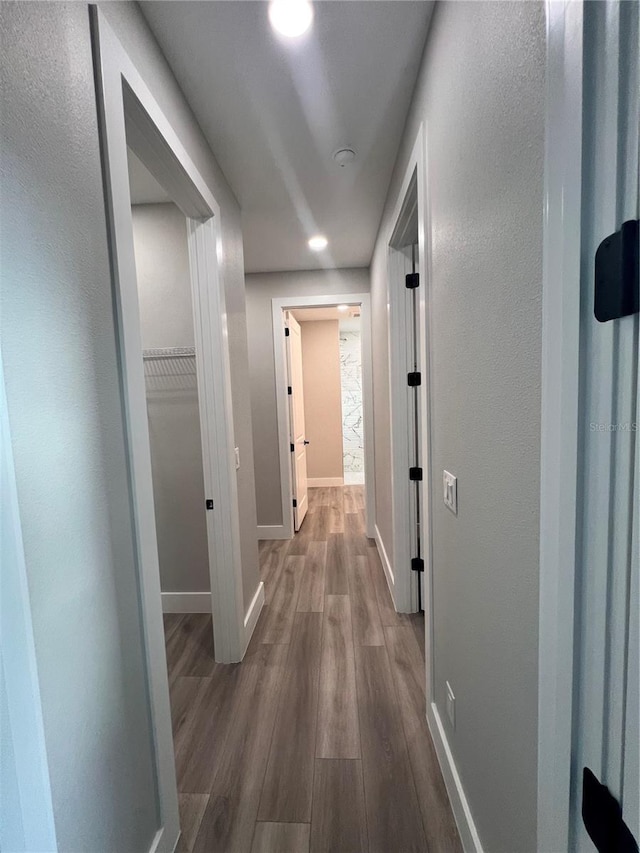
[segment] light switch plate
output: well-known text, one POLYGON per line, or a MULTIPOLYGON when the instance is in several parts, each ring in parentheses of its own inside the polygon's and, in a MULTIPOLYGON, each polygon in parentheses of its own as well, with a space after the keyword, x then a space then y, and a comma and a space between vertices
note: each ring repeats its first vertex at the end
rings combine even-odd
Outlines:
POLYGON ((448 681, 446 681, 446 710, 452 729, 455 729, 455 696, 448 681))
POLYGON ((240 452, 239 447, 235 447, 235 467, 237 471, 240 467, 240 452))
POLYGON ((453 513, 457 515, 457 477, 444 469, 443 474, 443 495, 445 504, 453 513))

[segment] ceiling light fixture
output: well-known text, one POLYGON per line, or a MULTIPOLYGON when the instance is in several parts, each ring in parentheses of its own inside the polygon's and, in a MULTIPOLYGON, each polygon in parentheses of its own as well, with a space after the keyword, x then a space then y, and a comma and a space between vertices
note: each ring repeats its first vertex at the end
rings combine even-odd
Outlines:
POLYGON ((316 235, 309 239, 308 243, 309 247, 312 251, 321 251, 325 249, 328 245, 328 241, 326 237, 322 235, 316 235))
POLYGON ((349 306, 344 304, 337 306, 337 310, 342 312, 347 311, 349 310, 349 306))
POLYGON ((306 32, 311 25, 313 18, 313 9, 310 0, 272 0, 269 4, 269 20, 274 30, 287 38, 297 38, 306 32))

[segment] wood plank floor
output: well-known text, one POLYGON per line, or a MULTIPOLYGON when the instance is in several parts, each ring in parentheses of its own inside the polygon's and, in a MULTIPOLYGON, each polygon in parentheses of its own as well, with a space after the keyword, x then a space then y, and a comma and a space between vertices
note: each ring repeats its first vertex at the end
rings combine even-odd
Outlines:
POLYGON ((165 630, 182 831, 178 853, 403 853, 411 851, 458 853, 462 850, 425 718, 424 627, 423 617, 396 614, 375 546, 365 535, 363 486, 309 490, 309 511, 299 534, 291 541, 260 542, 260 559, 266 602, 244 662, 227 666, 214 663, 211 617, 199 614, 165 614, 165 630))

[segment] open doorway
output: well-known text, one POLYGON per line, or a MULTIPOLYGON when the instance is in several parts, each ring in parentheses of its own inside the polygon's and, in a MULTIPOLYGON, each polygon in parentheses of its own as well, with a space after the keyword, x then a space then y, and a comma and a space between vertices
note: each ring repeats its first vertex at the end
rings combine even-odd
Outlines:
POLYGON ((361 310, 359 305, 338 304, 333 306, 291 309, 284 314, 287 357, 287 382, 292 471, 294 528, 297 533, 304 521, 309 504, 308 489, 346 487, 365 492, 364 416, 362 381, 361 310))
POLYGON ((209 186, 189 156, 170 121, 149 90, 99 8, 90 7, 95 54, 100 136, 112 270, 113 297, 122 398, 124 402, 126 451, 129 476, 129 496, 143 629, 160 821, 152 848, 159 853, 174 851, 179 835, 178 797, 162 611, 158 538, 156 530, 154 486, 144 350, 166 349, 165 337, 159 346, 143 345, 128 156, 129 148, 180 210, 188 251, 194 349, 177 362, 184 366, 194 355, 202 452, 201 469, 204 486, 210 596, 216 662, 233 663, 243 659, 253 625, 244 610, 240 555, 240 538, 229 357, 224 287, 219 274, 220 242, 220 208, 209 186))
POLYGON ((346 497, 362 503, 367 536, 374 539, 373 505, 373 467, 369 301, 368 294, 277 299, 272 300, 280 462, 284 527, 288 539, 301 529, 309 506, 309 490, 321 488, 344 489, 346 497))
POLYGON ((208 625, 208 637, 201 637, 213 656, 211 613, 209 551, 213 546, 207 526, 201 422, 205 416, 200 406, 193 311, 189 265, 186 217, 133 152, 128 148, 128 160, 133 232, 153 484, 153 493, 163 609, 166 626, 177 624, 190 614, 208 614, 208 618, 194 621, 208 625))

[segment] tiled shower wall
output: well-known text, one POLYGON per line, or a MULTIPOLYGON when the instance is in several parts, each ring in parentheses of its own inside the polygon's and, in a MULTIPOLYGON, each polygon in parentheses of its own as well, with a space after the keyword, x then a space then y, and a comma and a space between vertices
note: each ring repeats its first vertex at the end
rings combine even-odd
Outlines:
POLYGON ((364 480, 352 475, 360 474, 364 475, 363 407, 362 402, 361 342, 359 331, 347 331, 340 329, 340 353, 343 427, 343 456, 345 483, 364 480))

